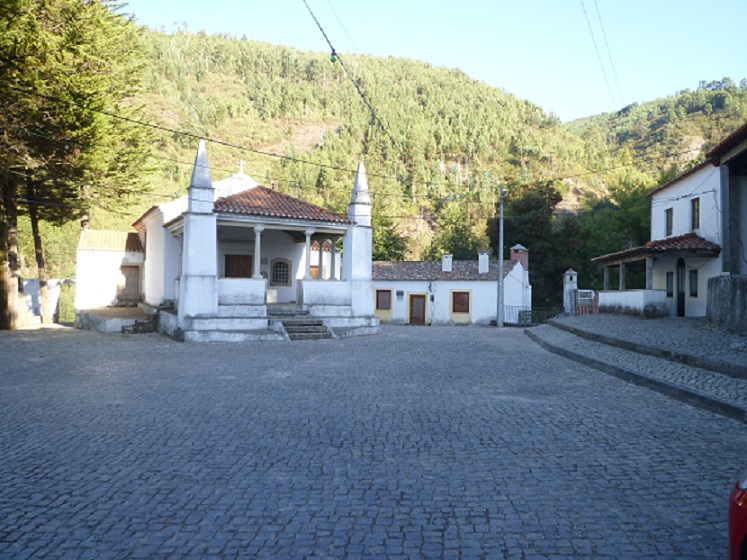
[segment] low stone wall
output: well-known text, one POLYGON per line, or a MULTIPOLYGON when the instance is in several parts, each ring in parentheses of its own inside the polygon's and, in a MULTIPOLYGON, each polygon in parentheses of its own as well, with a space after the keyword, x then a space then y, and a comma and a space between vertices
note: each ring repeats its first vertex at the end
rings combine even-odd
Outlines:
POLYGON ((725 275, 713 277, 708 280, 708 293, 706 315, 706 321, 714 328, 738 334, 747 335, 747 276, 725 275))
POLYGON ((666 292, 663 290, 638 290, 616 291, 599 291, 599 301, 598 305, 600 313, 613 313, 630 315, 648 318, 657 318, 666 317, 668 314, 666 306, 666 292))

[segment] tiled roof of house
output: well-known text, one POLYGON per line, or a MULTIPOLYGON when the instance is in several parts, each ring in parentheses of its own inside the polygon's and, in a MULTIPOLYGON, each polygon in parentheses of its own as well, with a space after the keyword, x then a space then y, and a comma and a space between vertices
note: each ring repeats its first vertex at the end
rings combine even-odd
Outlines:
POLYGON ((709 158, 719 158, 726 154, 730 150, 747 139, 747 122, 725 138, 705 155, 709 158))
POLYGON ((253 188, 227 197, 216 200, 214 208, 215 213, 241 214, 245 215, 339 223, 340 224, 350 224, 347 216, 331 211, 304 201, 261 186, 253 188))
MULTIPOLYGON (((372 276, 374 280, 410 281, 431 280, 452 280, 456 281, 467 280, 498 280, 499 263, 495 261, 489 262, 489 271, 484 274, 478 274, 478 261, 452 261, 452 272, 442 272, 442 261, 376 261, 372 263, 372 276)), ((504 277, 509 274, 516 264, 515 261, 505 260, 504 265, 504 277)))
POLYGON ((693 232, 678 236, 650 241, 642 246, 593 258, 592 261, 602 265, 629 261, 640 260, 648 255, 682 251, 707 256, 717 256, 721 250, 720 246, 699 236, 693 232))
POLYGON ((142 252, 143 250, 138 234, 134 232, 124 232, 86 229, 82 231, 78 247, 79 250, 103 251, 113 251, 142 252))

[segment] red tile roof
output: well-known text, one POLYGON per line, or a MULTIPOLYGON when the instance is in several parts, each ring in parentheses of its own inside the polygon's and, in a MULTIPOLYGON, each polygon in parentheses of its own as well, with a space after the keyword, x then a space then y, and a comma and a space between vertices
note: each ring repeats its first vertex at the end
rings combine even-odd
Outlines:
MULTIPOLYGON (((495 261, 489 262, 489 271, 484 274, 478 274, 478 261, 452 261, 452 272, 443 272, 441 261, 376 261, 372 263, 372 280, 410 281, 435 280, 451 280, 455 281, 472 280, 494 281, 498 280, 499 263, 495 261)), ((508 260, 507 259, 504 263, 504 277, 513 269, 517 262, 508 260)))
POLYGON ((224 198, 216 200, 214 208, 215 213, 239 214, 253 216, 259 216, 327 222, 333 222, 341 224, 350 224, 347 216, 334 212, 304 201, 261 186, 256 187, 224 198))
POLYGON ((85 229, 81 234, 78 247, 79 250, 108 251, 142 252, 143 250, 138 234, 134 232, 125 232, 85 229))
POLYGON ((680 236, 650 241, 643 246, 601 256, 591 259, 600 265, 615 264, 620 262, 640 260, 650 255, 674 252, 686 252, 706 256, 717 256, 722 248, 717 244, 700 237, 692 232, 680 236))
POLYGON ((747 139, 747 122, 726 137, 718 144, 706 154, 708 158, 719 158, 726 154, 730 150, 747 139))

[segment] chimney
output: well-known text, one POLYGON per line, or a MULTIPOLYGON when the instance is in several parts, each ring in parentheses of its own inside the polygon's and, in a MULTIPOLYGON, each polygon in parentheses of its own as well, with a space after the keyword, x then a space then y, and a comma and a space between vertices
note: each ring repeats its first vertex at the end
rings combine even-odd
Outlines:
POLYGON ((442 272, 448 272, 448 273, 452 272, 452 254, 443 254, 442 257, 442 272))
POLYGON ((520 262, 527 273, 529 269, 528 260, 528 250, 523 246, 518 244, 510 248, 510 260, 520 262))
POLYGON ((489 272, 489 253, 486 251, 479 251, 478 254, 478 274, 485 274, 489 272))

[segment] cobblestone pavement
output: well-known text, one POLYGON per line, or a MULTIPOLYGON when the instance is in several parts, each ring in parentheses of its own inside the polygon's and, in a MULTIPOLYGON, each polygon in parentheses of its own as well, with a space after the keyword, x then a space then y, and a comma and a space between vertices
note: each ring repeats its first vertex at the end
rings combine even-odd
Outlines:
POLYGON ((586 331, 597 332, 617 339, 700 357, 717 359, 729 363, 747 366, 747 337, 712 330, 703 318, 679 318, 645 319, 613 314, 600 314, 558 319, 558 322, 565 323, 586 331))
MULTIPOLYGON (((747 378, 734 378, 703 369, 665 360, 580 338, 562 330, 554 328, 549 325, 541 325, 532 329, 544 341, 579 355, 591 357, 600 362, 624 368, 652 379, 663 381, 681 387, 693 390, 737 406, 747 412, 747 378)), ((565 322, 575 325, 575 320, 565 322)))
POLYGON ((383 335, 356 339, 298 342, 179 344, 157 335, 110 335, 66 329, 0 333, 0 558, 139 558, 552 559, 722 559, 726 553, 726 507, 729 489, 747 462, 747 435, 743 424, 689 406, 543 351, 518 329, 385 327, 383 335))

